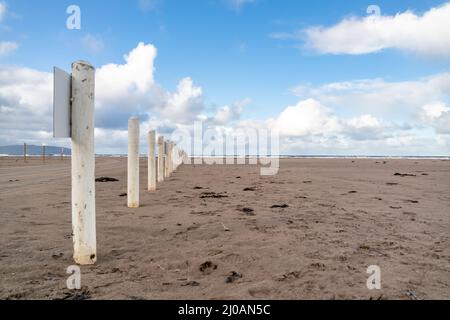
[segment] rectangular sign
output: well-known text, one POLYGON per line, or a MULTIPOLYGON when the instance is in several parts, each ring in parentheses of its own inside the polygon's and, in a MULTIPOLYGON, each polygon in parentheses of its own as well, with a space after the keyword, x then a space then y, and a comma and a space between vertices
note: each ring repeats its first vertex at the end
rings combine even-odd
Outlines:
POLYGON ((71 138, 71 75, 64 71, 54 66, 54 80, 53 113, 53 120, 54 138, 71 138))

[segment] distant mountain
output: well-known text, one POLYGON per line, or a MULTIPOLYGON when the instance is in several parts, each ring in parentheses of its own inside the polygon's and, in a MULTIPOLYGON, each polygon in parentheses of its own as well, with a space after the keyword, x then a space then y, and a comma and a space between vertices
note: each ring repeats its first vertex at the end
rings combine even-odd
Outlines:
MULTIPOLYGON (((13 145, 11 146, 0 146, 0 154, 14 156, 19 156, 23 155, 23 145, 13 145)), ((42 146, 31 145, 27 145, 27 154, 30 155, 42 155, 42 146)), ((46 155, 60 155, 61 153, 62 147, 46 146, 46 155)), ((71 155, 71 149, 65 148, 64 149, 64 155, 71 155)))

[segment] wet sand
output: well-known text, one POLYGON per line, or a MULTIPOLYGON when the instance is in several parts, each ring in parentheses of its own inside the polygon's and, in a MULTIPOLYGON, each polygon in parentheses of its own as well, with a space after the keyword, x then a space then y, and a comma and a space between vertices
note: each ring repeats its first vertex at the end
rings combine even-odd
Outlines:
POLYGON ((282 159, 279 175, 271 177, 260 177, 258 166, 184 165, 152 193, 146 192, 146 159, 141 159, 141 208, 128 210, 125 197, 119 196, 126 192, 126 158, 97 158, 97 177, 113 177, 119 182, 96 183, 97 208, 98 263, 94 266, 81 267, 83 290, 73 292, 66 289, 67 267, 73 264, 72 256, 70 189, 70 160, 50 159, 44 165, 39 158, 30 159, 25 165, 21 159, 0 158, 0 299, 450 299, 450 161, 433 160, 317 159, 282 159), (368 291, 366 268, 371 265, 379 265, 382 273, 382 290, 368 291))

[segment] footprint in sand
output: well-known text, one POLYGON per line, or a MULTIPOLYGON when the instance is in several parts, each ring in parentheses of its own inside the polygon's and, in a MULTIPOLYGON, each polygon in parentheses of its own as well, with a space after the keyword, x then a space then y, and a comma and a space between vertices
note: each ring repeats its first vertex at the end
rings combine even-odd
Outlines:
POLYGON ((204 274, 210 274, 215 270, 217 270, 218 266, 210 261, 207 261, 200 265, 199 270, 201 272, 204 274))

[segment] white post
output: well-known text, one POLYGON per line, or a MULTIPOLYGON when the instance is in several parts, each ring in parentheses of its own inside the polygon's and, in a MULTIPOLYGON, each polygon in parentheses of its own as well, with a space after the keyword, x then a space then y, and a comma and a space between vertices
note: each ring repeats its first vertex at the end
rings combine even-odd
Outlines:
POLYGON ((129 137, 128 146, 128 190, 127 194, 128 200, 128 208, 139 208, 139 118, 135 117, 129 118, 128 129, 128 139, 129 137))
POLYGON ((168 163, 169 161, 168 167, 169 165, 168 172, 169 176, 172 175, 173 171, 173 152, 174 146, 173 142, 169 142, 169 144, 168 149, 169 147, 168 154, 168 163))
POLYGON ((88 62, 78 61, 72 64, 72 155, 71 159, 72 163, 72 218, 74 253, 73 257, 76 263, 82 265, 89 265, 93 264, 97 261, 96 242, 95 180, 94 124, 95 76, 95 70, 88 62))
POLYGON ((160 136, 158 139, 158 182, 163 182, 164 180, 164 137, 160 136))
POLYGON ((176 171, 178 167, 178 149, 176 145, 174 143, 173 156, 173 171, 176 171))
POLYGON ((155 141, 156 135, 155 131, 150 131, 148 135, 148 148, 149 146, 148 153, 148 191, 155 191, 156 189, 156 170, 155 149, 155 141))

